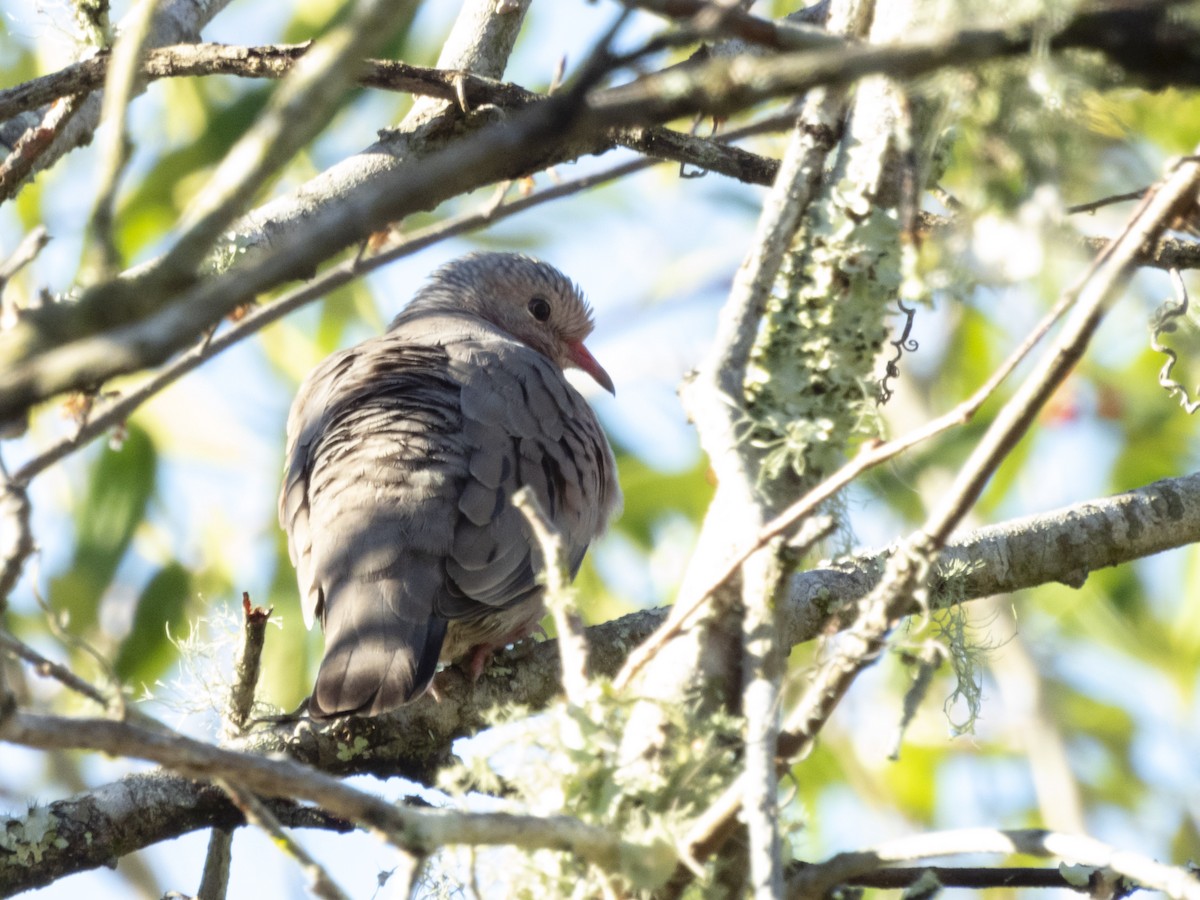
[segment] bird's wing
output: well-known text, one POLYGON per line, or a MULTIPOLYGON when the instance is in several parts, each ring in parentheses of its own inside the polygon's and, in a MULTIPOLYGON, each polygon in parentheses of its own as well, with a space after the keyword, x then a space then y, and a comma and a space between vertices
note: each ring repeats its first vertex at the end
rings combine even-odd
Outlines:
POLYGON ((620 498, 610 449, 589 406, 546 357, 486 326, 448 317, 404 326, 328 359, 311 375, 296 399, 289 421, 288 460, 279 511, 303 593, 306 618, 323 620, 327 646, 309 709, 316 715, 356 712, 371 715, 393 708, 423 692, 435 671, 449 619, 478 619, 536 596, 540 560, 523 517, 511 503, 513 492, 528 484, 563 538, 573 573, 620 498))
POLYGON ((445 590, 443 561, 452 547, 458 494, 468 463, 459 408, 459 387, 450 375, 444 348, 413 343, 391 332, 335 356, 312 374, 295 402, 289 424, 288 460, 281 502, 281 517, 302 587, 306 617, 321 617, 326 633, 325 654, 309 708, 316 715, 355 712, 371 715, 396 707, 423 691, 435 671, 447 622, 433 614, 434 603, 445 590))
POLYGON ((512 504, 513 493, 528 485, 563 539, 572 575, 576 571, 590 542, 602 532, 619 498, 611 452, 591 408, 547 358, 515 340, 465 341, 448 347, 451 367, 462 386, 463 439, 469 455, 466 478, 458 501, 452 548, 445 565, 451 588, 438 601, 436 611, 445 618, 474 618, 521 602, 537 591, 536 573, 542 566, 541 555, 523 515, 512 504))

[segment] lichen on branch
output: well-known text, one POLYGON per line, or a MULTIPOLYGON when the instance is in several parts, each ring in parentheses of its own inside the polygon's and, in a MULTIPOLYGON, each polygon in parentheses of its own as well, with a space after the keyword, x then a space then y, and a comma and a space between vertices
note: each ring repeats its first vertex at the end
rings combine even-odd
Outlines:
POLYGON ((876 362, 888 332, 888 315, 901 286, 904 263, 901 236, 901 193, 896 187, 897 140, 902 126, 899 91, 875 79, 860 89, 854 119, 861 122, 865 108, 877 108, 881 122, 856 135, 853 120, 834 167, 810 209, 785 259, 752 354, 746 380, 747 411, 751 422, 747 438, 764 452, 763 479, 775 480, 791 472, 809 486, 836 467, 847 445, 857 436, 875 433, 876 362))

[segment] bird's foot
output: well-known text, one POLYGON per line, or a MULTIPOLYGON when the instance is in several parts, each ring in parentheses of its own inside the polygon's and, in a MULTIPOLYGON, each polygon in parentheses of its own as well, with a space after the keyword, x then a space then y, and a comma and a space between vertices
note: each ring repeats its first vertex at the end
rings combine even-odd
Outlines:
POLYGON ((469 653, 466 668, 466 672, 472 683, 477 682, 480 676, 489 663, 494 652, 498 646, 494 644, 478 644, 473 647, 469 653))
POLYGON ((517 629, 495 642, 482 643, 472 646, 464 662, 464 668, 472 683, 477 682, 480 676, 487 667, 496 651, 520 642, 534 634, 540 634, 544 639, 548 636, 540 624, 535 622, 517 629))

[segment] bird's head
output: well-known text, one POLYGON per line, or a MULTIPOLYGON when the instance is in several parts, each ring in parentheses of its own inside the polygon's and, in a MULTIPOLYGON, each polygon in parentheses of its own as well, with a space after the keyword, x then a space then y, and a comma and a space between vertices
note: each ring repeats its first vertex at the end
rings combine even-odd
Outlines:
POLYGON ((457 259, 436 270, 410 306, 409 310, 465 311, 476 315, 538 351, 563 368, 575 367, 584 371, 606 390, 616 394, 612 380, 583 343, 593 329, 591 309, 575 284, 551 265, 521 254, 494 252, 479 252, 457 259))

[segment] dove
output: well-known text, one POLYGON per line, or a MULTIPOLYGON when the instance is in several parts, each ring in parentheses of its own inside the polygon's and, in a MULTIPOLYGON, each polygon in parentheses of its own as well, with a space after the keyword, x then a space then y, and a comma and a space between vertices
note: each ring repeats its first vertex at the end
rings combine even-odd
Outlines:
POLYGON ((313 717, 383 714, 423 695, 440 664, 462 660, 474 681, 495 650, 532 633, 543 614, 540 549, 512 496, 527 486, 562 539, 571 576, 622 504, 612 450, 590 405, 563 375, 575 366, 615 395, 612 380, 582 342, 594 328, 591 310, 576 286, 555 267, 524 255, 490 252, 467 255, 436 270, 384 333, 326 358, 302 383, 288 417, 286 461, 278 512, 297 574, 306 626, 322 622, 326 647, 307 710, 313 717))

